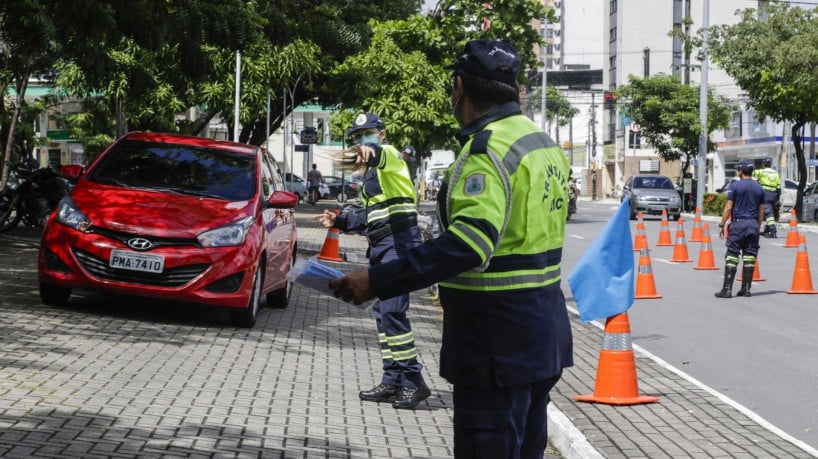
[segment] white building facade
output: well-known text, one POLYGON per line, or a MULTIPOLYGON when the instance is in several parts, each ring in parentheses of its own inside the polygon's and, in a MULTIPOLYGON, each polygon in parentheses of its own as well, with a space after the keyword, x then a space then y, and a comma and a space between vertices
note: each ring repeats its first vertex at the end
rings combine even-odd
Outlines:
MULTIPOLYGON (((607 90, 614 91, 617 87, 628 84, 629 75, 640 77, 662 74, 678 75, 683 83, 699 86, 701 79, 701 63, 697 58, 698 49, 685 57, 683 40, 669 35, 672 30, 686 32, 691 37, 696 36, 703 21, 703 0, 608 0, 602 26, 606 32, 604 49, 605 55, 603 84, 607 90), (684 24, 687 17, 693 21, 690 25, 684 24)), ((772 158, 777 165, 782 163, 782 126, 769 121, 761 122, 753 112, 744 110, 743 91, 733 79, 711 62, 708 67, 708 86, 718 94, 734 102, 739 107, 733 115, 733 123, 727 130, 712 133, 711 138, 717 145, 717 151, 708 154, 706 187, 709 192, 721 186, 726 178, 734 175, 734 165, 741 159, 753 159, 772 158)), ((628 176, 639 173, 659 173, 675 179, 681 176, 681 163, 663 163, 650 146, 639 141, 638 134, 633 135, 631 122, 618 108, 604 111, 604 163, 602 168, 606 179, 620 185, 628 176)), ((735 11, 762 6, 766 1, 728 0, 709 0, 709 26, 733 24, 741 20, 735 11)), ((693 164, 691 171, 695 177, 697 164, 693 164)))

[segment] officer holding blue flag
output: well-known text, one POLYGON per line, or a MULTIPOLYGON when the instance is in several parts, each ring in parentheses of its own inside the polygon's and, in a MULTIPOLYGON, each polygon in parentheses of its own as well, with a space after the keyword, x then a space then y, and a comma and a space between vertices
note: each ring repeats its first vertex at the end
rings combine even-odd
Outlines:
POLYGON ((439 237, 412 249, 400 259, 361 270, 330 282, 337 296, 349 301, 361 302, 373 297, 386 298, 422 288, 437 282, 444 313, 440 374, 453 384, 455 457, 542 458, 547 442, 546 407, 550 400, 549 393, 565 369, 573 364, 571 328, 560 283, 562 251, 568 207, 568 161, 558 145, 522 113, 519 103, 518 75, 521 57, 513 47, 502 41, 477 40, 468 42, 457 60, 451 67, 451 98, 454 114, 461 127, 458 137, 462 148, 445 175, 438 197, 438 213, 445 230, 439 237))
POLYGON ((714 295, 720 298, 730 298, 732 294, 732 287, 737 271, 740 255, 743 263, 742 284, 737 296, 751 296, 750 289, 755 268, 755 263, 759 248, 760 227, 764 222, 764 191, 757 181, 752 179, 754 168, 753 163, 747 160, 741 160, 736 166, 736 171, 741 179, 732 183, 728 189, 726 203, 719 226, 719 237, 725 240, 725 225, 728 219, 731 221, 726 242, 727 250, 725 257, 725 271, 723 288, 714 295))

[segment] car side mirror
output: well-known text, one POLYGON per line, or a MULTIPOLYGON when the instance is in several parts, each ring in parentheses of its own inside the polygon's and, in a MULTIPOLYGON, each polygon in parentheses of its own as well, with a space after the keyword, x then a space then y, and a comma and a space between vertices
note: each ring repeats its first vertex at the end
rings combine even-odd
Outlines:
POLYGON ((297 194, 291 192, 285 191, 275 191, 272 195, 266 202, 266 208, 295 208, 298 202, 299 198, 297 194))
POLYGON ((66 178, 70 181, 75 182, 82 176, 83 172, 83 166, 79 165, 65 165, 60 167, 60 174, 66 178))

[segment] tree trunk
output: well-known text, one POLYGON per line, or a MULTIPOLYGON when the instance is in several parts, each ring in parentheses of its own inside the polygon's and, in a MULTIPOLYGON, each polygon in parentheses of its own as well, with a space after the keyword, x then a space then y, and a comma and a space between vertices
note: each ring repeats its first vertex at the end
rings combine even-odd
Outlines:
POLYGON ((800 134, 801 129, 806 125, 807 121, 803 119, 794 122, 791 129, 791 134, 797 163, 798 179, 798 184, 796 200, 794 207, 798 221, 803 221, 803 195, 806 184, 807 172, 805 157, 802 142, 802 138, 800 134))
POLYGON ((11 117, 4 151, 2 169, 2 174, 0 178, 0 189, 5 189, 9 171, 9 164, 11 160, 11 156, 13 149, 15 132, 18 119, 24 102, 24 98, 28 83, 28 74, 18 80, 16 87, 17 94, 15 107, 11 117))

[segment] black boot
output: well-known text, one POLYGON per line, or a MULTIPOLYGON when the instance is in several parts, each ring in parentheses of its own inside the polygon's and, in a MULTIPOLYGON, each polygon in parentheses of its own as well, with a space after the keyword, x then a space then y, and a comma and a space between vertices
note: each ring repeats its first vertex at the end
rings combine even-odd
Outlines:
POLYGON ((732 295, 732 287, 735 277, 737 270, 736 266, 726 266, 725 269, 723 289, 719 292, 715 293, 715 297, 724 298, 730 298, 732 295))
POLYGON ((419 385, 402 387, 398 396, 392 403, 393 408, 398 409, 413 409, 422 401, 428 398, 431 394, 430 390, 424 383, 419 385))
POLYGON ((398 398, 401 387, 382 383, 371 389, 359 392, 359 398, 364 401, 385 402, 391 402, 398 398))
POLYGON ((750 290, 755 269, 755 265, 751 266, 744 266, 742 274, 742 285, 740 290, 736 294, 736 296, 741 296, 748 297, 752 296, 750 290))

